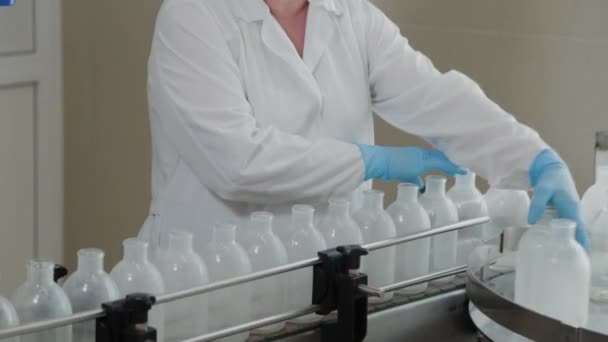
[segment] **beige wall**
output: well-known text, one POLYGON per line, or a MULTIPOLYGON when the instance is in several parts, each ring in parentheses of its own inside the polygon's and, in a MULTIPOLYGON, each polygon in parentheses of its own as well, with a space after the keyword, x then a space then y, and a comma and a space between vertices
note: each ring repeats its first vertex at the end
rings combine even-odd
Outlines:
MULTIPOLYGON (((537 129, 546 140, 559 151, 570 165, 580 190, 588 187, 592 181, 594 131, 608 128, 608 114, 605 103, 608 93, 608 21, 605 16, 608 11, 608 0, 514 0, 510 1, 492 0, 375 0, 374 2, 399 24, 403 33, 414 47, 428 55, 442 71, 457 69, 477 80, 489 96, 523 122, 537 129)), ((410 143, 414 140, 381 123, 378 127, 377 142, 387 144, 410 143)), ((389 192, 389 199, 393 193, 394 187, 379 186, 389 192)))
MULTIPOLYGON (((538 129, 548 142, 555 146, 571 165, 580 188, 585 188, 591 183, 593 131, 608 128, 608 115, 603 101, 608 97, 608 21, 604 19, 608 10, 608 2, 604 0, 458 0, 375 0, 398 23, 414 47, 429 55, 441 70, 458 69, 476 79, 490 96, 524 122, 538 129)), ((64 0, 65 107, 66 113, 65 161, 66 193, 66 256, 72 266, 76 249, 94 245, 107 251, 107 266, 113 265, 121 255, 121 239, 136 234, 147 212, 149 193, 149 139, 145 93, 145 65, 154 17, 160 0, 133 1, 115 0, 64 0)), ((411 144, 419 142, 380 122, 377 128, 378 144, 411 144)), ((379 184, 389 192, 389 201, 393 195, 394 185, 379 184)))
POLYGON ((110 268, 121 256, 121 242, 123 238, 135 235, 147 214, 149 191, 149 130, 147 118, 145 87, 146 62, 155 15, 160 0, 131 1, 117 0, 63 0, 64 45, 65 129, 65 231, 66 260, 70 266, 74 265, 76 249, 93 246, 104 249, 107 253, 106 264, 110 268))

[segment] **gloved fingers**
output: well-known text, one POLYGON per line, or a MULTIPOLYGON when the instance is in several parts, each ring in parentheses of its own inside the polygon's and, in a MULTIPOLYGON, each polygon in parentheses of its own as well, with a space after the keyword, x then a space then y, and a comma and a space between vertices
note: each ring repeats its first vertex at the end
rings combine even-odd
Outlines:
POLYGON ((453 176, 456 174, 465 175, 468 171, 452 162, 443 152, 436 150, 428 150, 424 158, 423 159, 423 163, 425 167, 425 172, 438 171, 444 173, 449 176, 453 176))
POLYGON ((528 224, 536 224, 542 216, 543 213, 553 194, 551 190, 543 188, 536 188, 533 195, 530 206, 528 218, 528 224))
POLYGON ((580 205, 578 199, 568 194, 560 194, 553 196, 552 200, 553 204, 557 210, 560 218, 568 219, 577 222, 576 235, 576 239, 583 248, 588 252, 590 252, 590 241, 580 214, 580 205))
POLYGON ((583 224, 579 223, 577 226, 576 231, 576 240, 589 254, 591 251, 591 245, 589 237, 585 229, 583 224))

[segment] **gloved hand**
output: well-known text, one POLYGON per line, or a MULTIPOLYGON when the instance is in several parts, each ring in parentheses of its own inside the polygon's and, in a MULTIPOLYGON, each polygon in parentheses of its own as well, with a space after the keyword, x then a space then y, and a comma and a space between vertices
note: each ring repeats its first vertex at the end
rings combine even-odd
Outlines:
POLYGON ((550 149, 542 151, 534 160, 529 171, 530 182, 534 189, 528 220, 530 224, 534 224, 538 222, 542 215, 544 210, 547 205, 553 205, 561 218, 570 219, 577 222, 576 239, 588 252, 590 249, 590 243, 581 218, 580 211, 580 202, 574 181, 566 164, 556 152, 550 149))
POLYGON ((432 171, 439 171, 451 176, 455 174, 467 174, 466 170, 451 162, 441 151, 424 149, 415 147, 389 147, 373 145, 365 145, 361 144, 357 145, 361 152, 365 165, 365 180, 374 179, 379 179, 387 181, 396 180, 402 182, 407 182, 417 184, 421 189, 424 185, 420 176, 432 171))

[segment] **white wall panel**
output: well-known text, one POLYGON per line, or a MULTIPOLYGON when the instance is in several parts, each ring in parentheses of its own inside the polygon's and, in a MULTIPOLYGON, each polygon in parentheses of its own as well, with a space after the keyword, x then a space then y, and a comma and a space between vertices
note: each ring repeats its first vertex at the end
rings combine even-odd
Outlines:
POLYGON ((19 283, 24 279, 25 271, 25 265, 34 255, 34 249, 36 233, 36 178, 35 128, 36 118, 35 99, 36 87, 32 84, 26 85, 0 86, 0 241, 0 293, 10 295, 19 283))
POLYGON ((35 26, 34 4, 33 0, 18 0, 14 7, 1 8, 0 13, 0 56, 4 55, 27 54, 35 50, 35 26))

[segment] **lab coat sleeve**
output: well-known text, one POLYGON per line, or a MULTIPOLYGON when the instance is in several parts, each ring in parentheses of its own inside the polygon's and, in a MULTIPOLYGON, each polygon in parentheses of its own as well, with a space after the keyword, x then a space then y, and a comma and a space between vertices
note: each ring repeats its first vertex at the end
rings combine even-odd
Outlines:
POLYGON ((421 137, 438 149, 443 151, 453 161, 476 172, 492 185, 509 188, 529 189, 528 170, 534 158, 542 150, 548 147, 534 130, 522 124, 489 99, 474 81, 457 71, 450 71, 444 74, 438 71, 427 57, 413 49, 401 34, 397 26, 367 0, 363 0, 363 22, 365 26, 365 40, 373 107, 377 114, 389 123, 404 131, 421 137))
POLYGON ((165 3, 159 14, 149 64, 148 96, 150 104, 158 115, 164 133, 182 158, 194 172, 203 184, 225 200, 268 204, 315 200, 329 196, 350 194, 363 181, 364 167, 360 152, 355 145, 331 139, 308 139, 281 131, 273 127, 258 125, 244 91, 237 64, 234 60, 222 30, 202 1, 174 1, 165 3))

